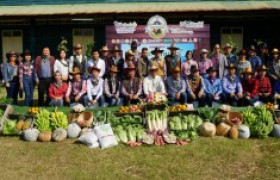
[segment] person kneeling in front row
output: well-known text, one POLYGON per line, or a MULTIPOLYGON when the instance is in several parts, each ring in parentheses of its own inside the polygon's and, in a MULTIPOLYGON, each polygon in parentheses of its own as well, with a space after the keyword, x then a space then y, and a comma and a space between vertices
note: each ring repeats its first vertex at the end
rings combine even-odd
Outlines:
POLYGON ((63 82, 62 79, 62 74, 58 71, 56 71, 55 74, 55 82, 51 83, 49 89, 49 95, 51 100, 50 102, 50 106, 58 107, 63 106, 64 102, 63 100, 65 96, 66 92, 68 88, 68 87, 67 83, 63 82))
POLYGON ((118 79, 118 67, 116 66, 112 66, 110 69, 110 73, 105 80, 105 92, 106 98, 109 104, 109 106, 119 106, 121 104, 121 100, 119 96, 120 94, 120 81, 118 79))
POLYGON ((88 68, 88 72, 92 75, 87 81, 87 105, 92 108, 97 107, 98 105, 103 107, 105 103, 105 100, 103 94, 103 88, 104 80, 99 76, 100 70, 98 67, 94 66, 88 68))

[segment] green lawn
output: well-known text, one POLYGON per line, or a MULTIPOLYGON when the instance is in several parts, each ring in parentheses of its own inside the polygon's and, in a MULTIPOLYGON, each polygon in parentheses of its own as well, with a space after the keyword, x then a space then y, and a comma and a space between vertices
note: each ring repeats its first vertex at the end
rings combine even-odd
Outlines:
POLYGON ((112 148, 104 150, 96 149, 90 149, 83 145, 75 143, 75 141, 70 139, 62 143, 53 143, 25 142, 20 140, 16 137, 0 137, 0 160, 1 164, 0 173, 2 178, 7 179, 128 179, 189 179, 279 179, 280 171, 280 143, 279 139, 271 138, 260 140, 256 139, 242 140, 240 139, 235 141, 228 138, 217 137, 213 138, 200 138, 196 141, 184 146, 168 145, 164 147, 144 146, 132 148, 122 145, 112 148))

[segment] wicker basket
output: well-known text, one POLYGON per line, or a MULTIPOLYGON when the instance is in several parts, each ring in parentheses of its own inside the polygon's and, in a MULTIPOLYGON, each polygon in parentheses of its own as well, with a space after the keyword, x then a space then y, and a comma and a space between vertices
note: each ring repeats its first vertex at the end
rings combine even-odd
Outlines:
POLYGON ((227 124, 229 124, 231 126, 237 125, 241 125, 243 120, 243 117, 241 113, 233 111, 232 110, 229 114, 229 119, 228 117, 227 124), (236 118, 240 119, 236 121, 235 118, 236 118))

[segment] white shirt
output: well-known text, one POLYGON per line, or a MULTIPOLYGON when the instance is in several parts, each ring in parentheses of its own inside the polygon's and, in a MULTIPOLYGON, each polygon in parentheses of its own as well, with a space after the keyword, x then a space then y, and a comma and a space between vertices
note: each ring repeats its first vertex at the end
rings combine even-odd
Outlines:
MULTIPOLYGON (((99 59, 96 65, 100 70, 99 76, 102 77, 105 73, 105 61, 103 59, 99 59)), ((87 68, 92 67, 94 66, 94 62, 93 59, 90 59, 87 63, 87 68)))
POLYGON ((144 94, 147 95, 151 94, 150 93, 154 94, 156 92, 162 93, 166 93, 165 85, 164 84, 163 80, 160 76, 156 75, 155 78, 151 78, 153 77, 150 75, 145 78, 144 79, 143 86, 144 90, 144 94))
POLYGON ((54 72, 59 71, 62 75, 63 77, 68 76, 69 72, 69 70, 68 61, 66 60, 61 61, 57 59, 54 64, 54 72))
POLYGON ((99 78, 99 81, 97 85, 94 85, 92 82, 92 78, 89 78, 87 81, 87 93, 89 100, 90 101, 94 100, 92 98, 92 96, 96 96, 96 98, 94 99, 98 100, 99 98, 103 93, 103 86, 104 80, 101 78, 99 78))

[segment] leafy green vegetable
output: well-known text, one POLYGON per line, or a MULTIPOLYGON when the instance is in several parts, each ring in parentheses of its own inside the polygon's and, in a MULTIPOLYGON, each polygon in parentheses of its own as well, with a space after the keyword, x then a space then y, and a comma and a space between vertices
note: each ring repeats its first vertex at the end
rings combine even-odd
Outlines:
POLYGON ((51 113, 50 122, 51 129, 54 130, 60 128, 66 129, 68 126, 68 120, 66 115, 62 112, 58 112, 55 110, 56 111, 51 113))
POLYGON ((19 135, 23 132, 18 130, 16 128, 17 121, 8 119, 6 119, 4 123, 3 129, 2 132, 4 135, 19 135))
POLYGON ((203 119, 211 122, 212 123, 216 124, 217 122, 218 116, 217 118, 218 110, 219 109, 215 109, 211 108, 212 109, 205 109, 200 111, 200 115, 203 119))
POLYGON ((48 110, 44 109, 40 109, 37 115, 37 118, 35 124, 37 127, 37 128, 40 132, 44 132, 44 131, 48 132, 51 131, 50 124, 50 112, 48 110))

